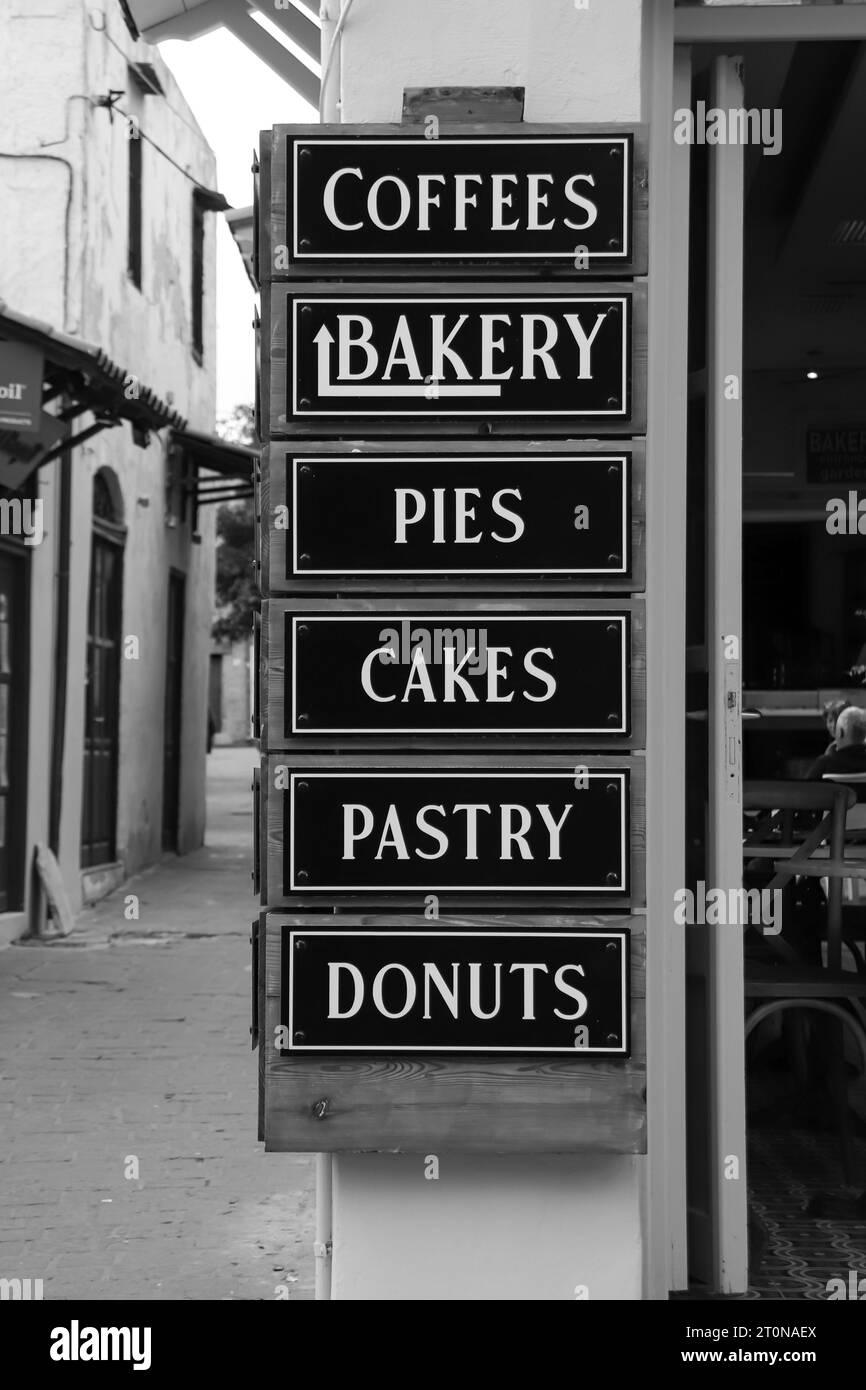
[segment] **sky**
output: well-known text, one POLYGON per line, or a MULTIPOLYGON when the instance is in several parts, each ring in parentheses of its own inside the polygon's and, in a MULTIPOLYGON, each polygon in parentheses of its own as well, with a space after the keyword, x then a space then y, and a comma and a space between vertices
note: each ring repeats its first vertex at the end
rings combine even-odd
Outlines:
MULTIPOLYGON (((227 30, 219 29, 190 41, 169 40, 160 44, 158 49, 171 70, 217 158, 217 187, 234 208, 252 204, 252 154, 258 148, 260 131, 278 123, 299 123, 317 119, 317 112, 227 30)), ((227 415, 236 404, 254 403, 254 337, 252 327, 255 297, 240 256, 223 215, 217 217, 217 416, 227 415)))

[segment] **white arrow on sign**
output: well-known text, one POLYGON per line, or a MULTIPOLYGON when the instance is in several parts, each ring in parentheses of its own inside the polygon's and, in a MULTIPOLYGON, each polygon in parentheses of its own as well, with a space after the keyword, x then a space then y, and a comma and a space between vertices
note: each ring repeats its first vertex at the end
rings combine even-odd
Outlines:
MULTIPOLYGON (((324 323, 312 340, 317 344, 318 378, 317 389, 319 397, 380 397, 426 397, 430 391, 430 383, 409 384, 351 385, 333 384, 330 380, 330 349, 335 339, 324 323)), ((449 385, 435 382, 435 396, 501 397, 501 386, 497 384, 449 385)))

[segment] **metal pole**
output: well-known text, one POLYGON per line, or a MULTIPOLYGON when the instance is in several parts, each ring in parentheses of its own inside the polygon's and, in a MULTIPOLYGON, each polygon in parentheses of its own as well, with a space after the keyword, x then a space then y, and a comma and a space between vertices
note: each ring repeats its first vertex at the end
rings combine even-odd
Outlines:
POLYGON ((328 1153, 316 1154, 316 1181, 317 1193, 314 1253, 315 1257, 315 1301, 329 1301, 331 1297, 332 1221, 332 1155, 328 1153))

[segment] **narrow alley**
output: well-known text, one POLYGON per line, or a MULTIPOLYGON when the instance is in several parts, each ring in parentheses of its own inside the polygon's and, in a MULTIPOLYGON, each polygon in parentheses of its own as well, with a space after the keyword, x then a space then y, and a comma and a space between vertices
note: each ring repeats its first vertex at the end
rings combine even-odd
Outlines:
POLYGON ((208 757, 208 826, 205 848, 183 857, 170 856, 79 917, 71 937, 49 944, 18 942, 0 953, 0 1106, 2 1110, 0 1277, 42 1279, 45 1299, 269 1300, 313 1297, 313 1157, 265 1153, 256 1140, 256 1057, 249 1048, 250 980, 249 926, 256 906, 250 890, 250 778, 254 749, 218 747, 208 757))

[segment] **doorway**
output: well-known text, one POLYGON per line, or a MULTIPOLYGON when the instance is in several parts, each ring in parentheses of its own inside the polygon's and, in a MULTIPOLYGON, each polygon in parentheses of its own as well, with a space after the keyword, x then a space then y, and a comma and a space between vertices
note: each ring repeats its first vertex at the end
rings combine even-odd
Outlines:
POLYGON ((26 816, 27 722, 27 661, 26 558, 0 549, 0 912, 14 911, 22 907, 24 890, 24 852, 26 816))
POLYGON ((223 731, 223 669, 224 657, 222 653, 211 653, 209 667, 209 687, 208 702, 209 724, 209 738, 223 731))
POLYGON ((88 607, 81 849, 81 868, 115 862, 119 753, 120 673, 121 665, 123 566, 125 532, 107 470, 100 470, 93 479, 93 525, 88 607))
POLYGON ((185 576, 174 569, 169 574, 167 606, 167 628, 163 764, 162 849, 174 852, 179 852, 179 815, 182 713, 182 674, 185 600, 185 576))
MULTIPOLYGON (((866 261, 866 212, 852 178, 866 125, 866 43, 781 41, 692 50, 691 107, 763 112, 778 148, 766 153, 760 141, 695 144, 691 152, 687 597, 687 884, 698 901, 701 889, 737 890, 743 883, 743 788, 748 810, 759 784, 803 788, 827 742, 821 706, 832 697, 866 708, 866 685, 856 669, 866 649, 866 525, 831 532, 827 510, 857 489, 866 497, 866 261)), ((838 1250, 866 1257, 866 1086, 855 1054, 845 1054, 860 1185, 850 1191, 832 1124, 805 1103, 803 1046, 820 1050, 821 1030, 807 1023, 794 1042, 777 1016, 765 1018, 744 1046, 745 989, 754 1007, 753 934, 733 923, 686 928, 690 1279, 719 1292, 766 1298, 826 1297, 827 1281, 848 1267, 838 1250)), ((813 893, 786 897, 784 923, 811 934, 810 948, 826 966, 816 877, 813 893)), ((844 965, 856 975, 854 955, 844 965)))

